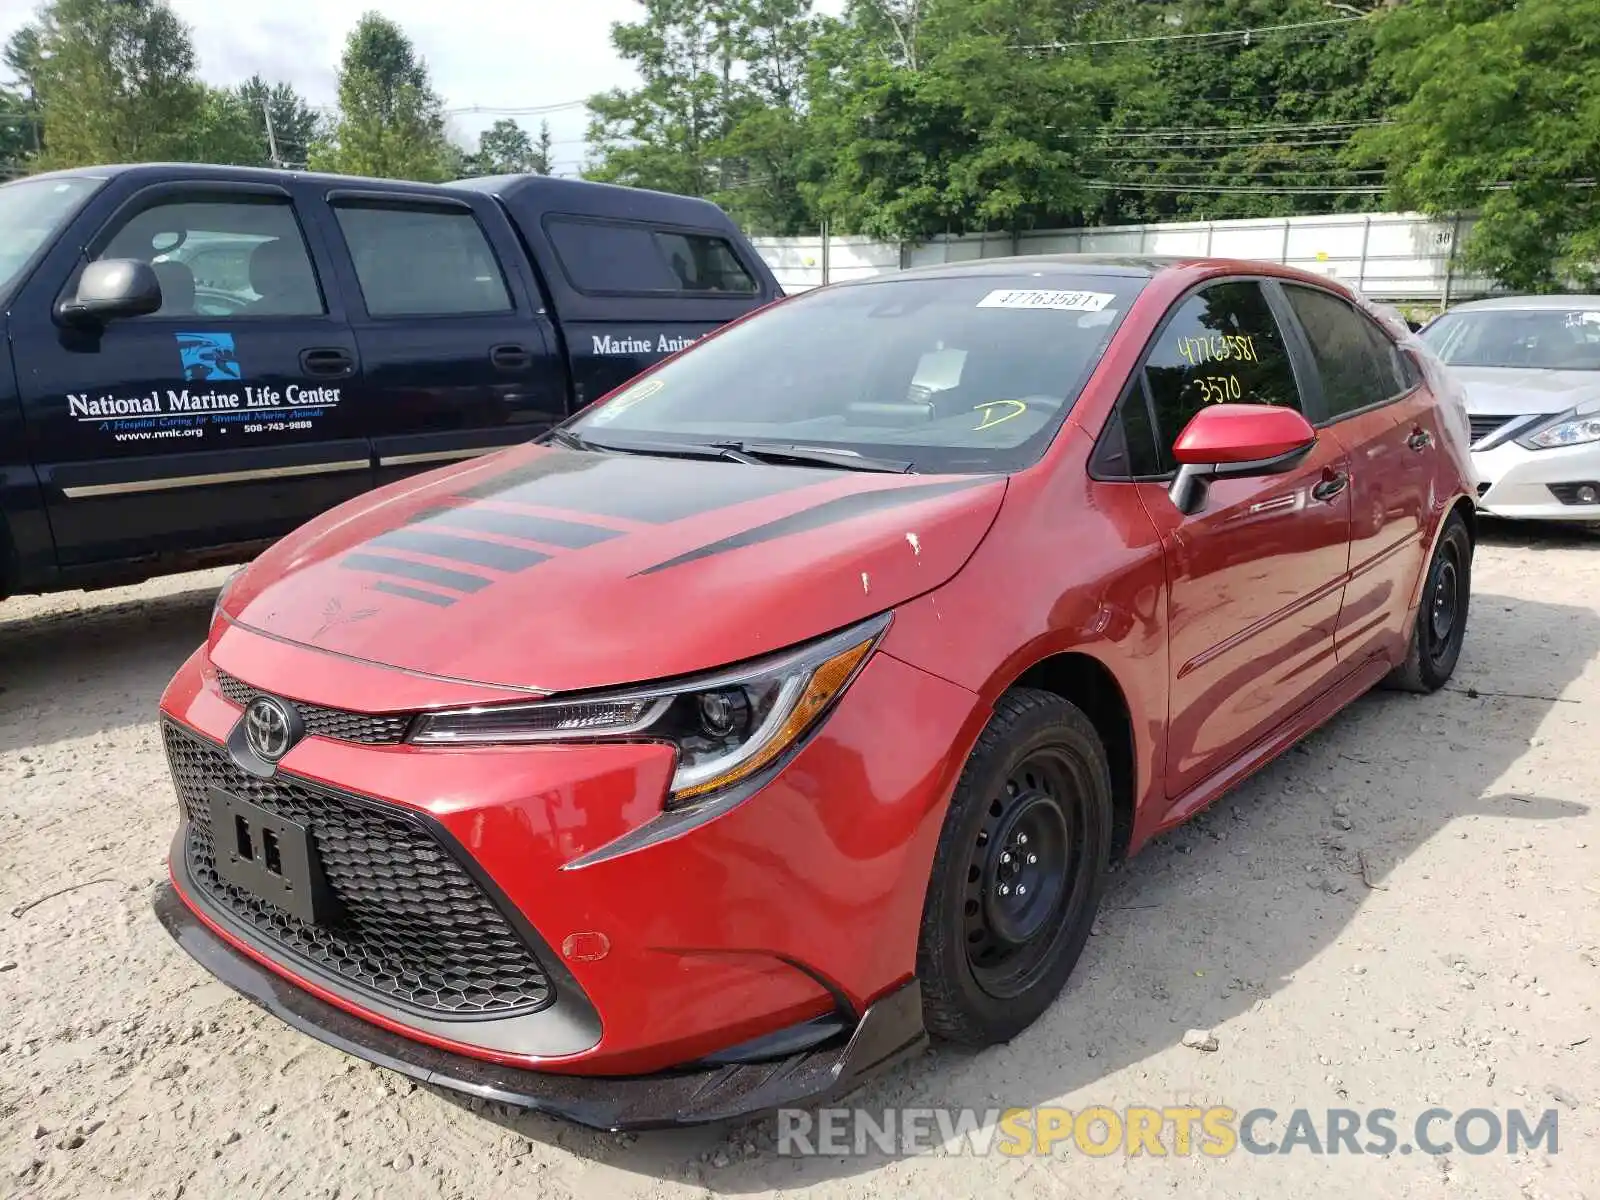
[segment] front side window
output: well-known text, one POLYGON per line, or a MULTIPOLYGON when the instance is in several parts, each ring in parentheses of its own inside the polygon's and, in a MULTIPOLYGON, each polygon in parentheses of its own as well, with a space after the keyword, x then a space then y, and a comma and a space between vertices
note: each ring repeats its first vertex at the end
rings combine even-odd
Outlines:
POLYGON ((69 178, 27 179, 0 186, 0 298, 6 297, 16 285, 30 263, 64 227, 89 197, 104 183, 100 179, 69 178))
POLYGON ((1545 309, 1489 309, 1446 313, 1428 327, 1421 337, 1448 366, 1463 367, 1535 368, 1565 370, 1600 370, 1600 310, 1579 304, 1545 309))
POLYGON ((336 217, 353 261, 367 311, 373 317, 492 315, 512 311, 513 305, 501 268, 476 217, 468 210, 342 203, 335 205, 336 217))
POLYGON ((1314 289, 1290 285, 1284 290, 1307 337, 1321 381, 1328 415, 1333 418, 1389 400, 1407 389, 1409 377, 1397 348, 1372 322, 1340 298, 1314 289))
POLYGON ((1164 470, 1175 469, 1169 448, 1192 418, 1208 404, 1229 403, 1270 404, 1301 409, 1301 401, 1286 342, 1259 283, 1242 281, 1212 284, 1184 300, 1161 334, 1146 363, 1145 372, 1164 470))
POLYGON ((289 200, 252 197, 226 200, 173 198, 139 210, 113 230, 97 259, 137 259, 151 264, 161 284, 163 303, 154 317, 224 316, 229 317, 297 316, 322 315, 326 310, 312 262, 289 200))
POLYGON ((1056 432, 1145 280, 1137 277, 1080 274, 886 278, 798 296, 702 342, 574 423, 570 430, 599 444, 753 442, 838 448, 864 455, 911 462, 916 471, 985 472, 1015 470, 1036 460, 1056 432))

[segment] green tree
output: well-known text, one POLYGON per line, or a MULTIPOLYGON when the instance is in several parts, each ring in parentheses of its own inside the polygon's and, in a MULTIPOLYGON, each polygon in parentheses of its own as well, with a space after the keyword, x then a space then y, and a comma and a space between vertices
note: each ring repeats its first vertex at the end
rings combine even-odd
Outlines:
POLYGON ((725 119, 732 75, 731 22, 725 10, 713 0, 639 0, 645 11, 642 21, 612 24, 611 41, 620 57, 632 64, 643 82, 637 90, 617 89, 591 97, 588 139, 596 157, 586 172, 588 178, 692 195, 707 195, 718 183, 716 143, 727 131, 725 119))
POLYGON ((1083 168, 1086 146, 1098 128, 1107 71, 1090 58, 1019 49, 1053 44, 1068 26, 1059 5, 1043 0, 926 0, 889 6, 874 0, 859 0, 822 36, 812 75, 812 137, 821 180, 809 188, 815 207, 841 229, 909 240, 937 233, 1020 229, 1063 218, 1091 203, 1083 168))
POLYGON ((24 25, 8 41, 0 53, 0 60, 10 73, 14 86, 0 89, 0 171, 8 178, 24 173, 42 151, 43 139, 42 118, 35 85, 39 55, 37 25, 24 25))
POLYGON ((184 157, 192 146, 195 128, 206 105, 206 93, 194 76, 196 61, 189 29, 163 0, 50 0, 8 47, 7 62, 36 97, 46 134, 38 166, 48 168, 184 157))
POLYGON ((442 181, 457 174, 460 156, 447 139, 441 101, 431 86, 425 63, 418 58, 412 43, 396 24, 375 12, 367 12, 348 38, 339 73, 339 112, 326 136, 312 147, 311 164, 316 169, 374 177, 442 181))
POLYGON ((269 84, 261 75, 257 74, 238 87, 236 95, 251 114, 251 124, 259 133, 259 160, 262 165, 298 166, 306 164, 319 133, 320 117, 289 83, 269 84))
POLYGON ((1600 0, 1416 0, 1383 18, 1379 27, 1379 64, 1408 99, 1391 113, 1394 123, 1364 135, 1359 149, 1366 161, 1387 166, 1392 204, 1444 216, 1476 209, 1479 218, 1464 248, 1467 262, 1514 289, 1539 292, 1600 285, 1600 116, 1600 0))
POLYGON ((467 177, 512 174, 550 174, 551 167, 550 158, 551 138, 548 122, 542 123, 537 144, 515 120, 501 118, 480 134, 477 151, 465 157, 461 172, 467 177))

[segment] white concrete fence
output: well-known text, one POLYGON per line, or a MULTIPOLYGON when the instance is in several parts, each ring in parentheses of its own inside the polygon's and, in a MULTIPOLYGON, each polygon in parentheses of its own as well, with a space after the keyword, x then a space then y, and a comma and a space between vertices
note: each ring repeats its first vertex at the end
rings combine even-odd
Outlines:
POLYGON ((937 237, 921 244, 898 244, 861 237, 757 237, 752 240, 787 292, 799 292, 822 284, 882 274, 909 267, 1022 255, 1071 253, 1201 255, 1272 261, 1323 274, 1354 287, 1375 300, 1440 306, 1493 291, 1491 281, 1462 274, 1454 252, 1472 223, 1468 218, 1441 222, 1421 215, 1385 213, 1218 221, 1034 231, 1017 235, 989 234, 937 237))

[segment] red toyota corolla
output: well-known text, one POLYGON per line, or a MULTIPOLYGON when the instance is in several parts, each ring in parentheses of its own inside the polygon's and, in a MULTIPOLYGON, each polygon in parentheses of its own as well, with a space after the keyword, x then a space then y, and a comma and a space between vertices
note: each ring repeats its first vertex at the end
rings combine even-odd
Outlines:
POLYGON ((412 1076, 612 1129, 713 1120, 833 1097, 936 1036, 976 1046, 1012 1039, 1052 1004, 1082 950, 1110 864, 1194 813, 1381 680, 1432 691, 1452 675, 1467 619, 1474 524, 1468 460, 1420 360, 1328 280, 1247 262, 1040 257, 942 267, 819 289, 728 326, 533 444, 401 483, 343 505, 280 542, 224 587, 208 638, 171 682, 160 707, 181 813, 158 913, 184 947, 220 978, 311 1035, 412 1076))

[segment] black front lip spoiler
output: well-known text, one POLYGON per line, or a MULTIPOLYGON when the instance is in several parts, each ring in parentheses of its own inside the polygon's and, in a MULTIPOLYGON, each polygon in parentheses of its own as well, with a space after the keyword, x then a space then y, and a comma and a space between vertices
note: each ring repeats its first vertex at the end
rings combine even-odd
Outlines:
POLYGON ((300 988, 236 951, 193 914, 169 882, 161 883, 152 904, 157 918, 183 949, 218 979, 294 1028, 351 1055, 437 1087, 551 1115, 589 1127, 613 1131, 660 1129, 747 1119, 779 1108, 820 1105, 842 1098, 870 1078, 921 1052, 929 1040, 922 1019, 920 987, 914 980, 871 1005, 845 1043, 772 1061, 688 1069, 646 1076, 576 1076, 510 1067, 441 1050, 399 1035, 354 1016, 300 988))

